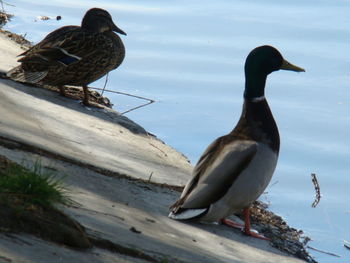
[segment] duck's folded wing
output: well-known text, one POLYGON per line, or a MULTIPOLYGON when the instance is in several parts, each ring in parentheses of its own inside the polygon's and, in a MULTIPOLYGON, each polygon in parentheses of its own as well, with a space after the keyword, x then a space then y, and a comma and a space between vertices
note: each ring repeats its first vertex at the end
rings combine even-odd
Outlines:
POLYGON ((70 64, 78 61, 82 59, 79 57, 73 54, 69 53, 64 49, 57 47, 54 48, 43 48, 39 50, 38 50, 34 53, 22 58, 17 61, 21 62, 34 63, 39 63, 44 65, 47 64, 60 63, 66 66, 70 64))
POLYGON ((205 152, 194 169, 194 176, 185 188, 179 201, 174 204, 174 208, 203 208, 208 207, 217 201, 225 194, 235 181, 243 170, 248 166, 257 151, 257 143, 249 140, 242 140, 228 135, 219 138, 210 145, 205 152))
POLYGON ((66 26, 58 29, 54 31, 49 34, 41 41, 29 49, 17 56, 29 56, 38 52, 42 49, 47 49, 53 47, 60 46, 60 43, 62 43, 67 35, 68 35, 72 32, 80 28, 77 26, 66 26))
POLYGON ((94 34, 80 29, 79 27, 73 26, 68 26, 55 30, 47 36, 39 43, 27 51, 21 54, 22 58, 18 60, 19 62, 38 63, 52 63, 57 62, 66 65, 71 64, 80 60, 85 56, 89 56, 95 52, 96 52, 97 47, 103 43, 104 37, 98 34, 94 34))

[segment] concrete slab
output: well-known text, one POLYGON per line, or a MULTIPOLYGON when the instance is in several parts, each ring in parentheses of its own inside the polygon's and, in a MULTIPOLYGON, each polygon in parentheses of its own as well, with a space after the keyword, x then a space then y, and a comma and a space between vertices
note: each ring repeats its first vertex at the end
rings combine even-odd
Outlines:
POLYGON ((47 242, 29 235, 21 234, 23 235, 6 235, 0 234, 0 263, 58 263, 66 262, 83 263, 91 262, 96 263, 147 263, 147 261, 141 259, 137 259, 123 255, 109 252, 101 249, 94 248, 88 251, 80 251, 58 246, 54 244, 47 242))
MULTIPOLYGON (((221 225, 205 225, 193 223, 184 223, 172 220, 167 217, 169 205, 178 198, 179 193, 170 189, 128 179, 110 177, 99 174, 89 169, 80 167, 76 165, 25 152, 0 147, 0 152, 13 161, 25 163, 29 165, 40 157, 42 166, 57 170, 61 176, 67 176, 65 181, 70 190, 70 197, 80 205, 75 207, 64 207, 65 212, 77 220, 87 228, 88 232, 124 246, 138 249, 156 258, 161 262, 186 262, 191 263, 196 262, 207 263, 246 262, 302 262, 301 260, 288 256, 270 246, 268 242, 245 236, 238 230, 221 225)), ((30 253, 33 248, 16 243, 16 237, 6 257, 14 258, 15 251, 22 250, 28 257, 28 262, 35 262, 36 255, 31 260, 30 253)), ((55 245, 38 242, 35 237, 25 236, 27 241, 43 248, 55 245)), ((59 254, 72 255, 72 259, 76 256, 76 252, 57 246, 54 250, 59 254)), ((5 248, 9 250, 9 238, 0 236, 0 252, 5 248)), ((110 252, 102 250, 98 252, 100 258, 93 262, 110 262, 100 260, 109 256, 110 252)), ((93 251, 86 251, 87 255, 93 251)))

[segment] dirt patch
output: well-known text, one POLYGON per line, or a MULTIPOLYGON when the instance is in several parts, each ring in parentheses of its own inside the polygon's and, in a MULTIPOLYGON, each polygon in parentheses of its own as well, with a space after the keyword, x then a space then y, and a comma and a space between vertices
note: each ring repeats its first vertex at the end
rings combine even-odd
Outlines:
MULTIPOLYGON (((25 232, 39 237, 46 240, 76 248, 90 248, 92 245, 84 229, 80 224, 63 213, 54 207, 44 207, 26 203, 20 195, 12 194, 6 194, 6 199, 4 193, 0 198, 0 232, 12 232, 16 233, 25 232)), ((0 168, 3 172, 11 165, 17 165, 8 160, 5 156, 0 156, 0 168)))
MULTIPOLYGON (((108 98, 103 96, 98 92, 94 90, 89 89, 89 101, 95 103, 105 106, 111 109, 113 105, 108 98)), ((81 87, 69 86, 65 86, 65 90, 66 96, 72 99, 79 100, 83 100, 84 96, 83 90, 81 87)), ((46 85, 37 84, 25 83, 25 85, 38 88, 46 89, 55 92, 59 93, 60 91, 58 87, 46 85)), ((6 72, 0 72, 0 78, 5 79, 10 79, 6 76, 6 72)), ((0 33, 4 33, 4 31, 0 29, 0 33)), ((17 38, 20 35, 16 35, 17 38)))
POLYGON ((6 30, 3 30, 2 27, 8 22, 9 22, 13 15, 0 11, 0 32, 8 37, 15 42, 21 45, 21 47, 25 49, 30 47, 33 45, 29 41, 25 39, 25 36, 19 35, 6 30))
POLYGON ((23 206, 16 198, 12 202, 8 203, 0 202, 0 222, 1 232, 6 232, 19 233, 23 232, 37 236, 43 239, 75 248, 89 248, 92 246, 89 239, 84 231, 84 229, 81 225, 58 210, 54 208, 46 208, 44 209, 38 206, 30 205, 32 206, 23 206))
MULTIPOLYGON (((27 233, 39 237, 39 238, 76 249, 86 249, 96 247, 107 250, 111 252, 126 255, 135 258, 146 260, 148 262, 163 262, 162 260, 148 255, 142 251, 134 248, 130 248, 93 235, 86 232, 86 230, 82 225, 54 207, 44 207, 37 205, 29 204, 23 201, 20 195, 6 196, 6 198, 0 194, 0 233, 27 233)), ((4 156, 0 155, 0 172, 6 170, 12 165, 17 165, 4 156)))
POLYGON ((20 44, 23 49, 26 49, 32 46, 31 42, 27 41, 24 36, 16 34, 6 30, 0 29, 0 33, 4 34, 6 36, 15 42, 19 44, 20 44))
POLYGON ((289 227, 285 221, 279 216, 273 213, 267 209, 267 205, 261 202, 255 201, 250 210, 251 214, 251 220, 253 224, 253 227, 270 239, 270 244, 278 249, 308 262, 316 263, 316 261, 310 256, 305 247, 307 242, 311 239, 303 236, 303 232, 304 231, 289 227), (306 242, 301 242, 304 240, 306 242))
MULTIPOLYGON (((112 108, 113 105, 108 98, 103 96, 98 92, 94 90, 89 89, 89 101, 111 108, 112 108)), ((79 87, 69 86, 65 86, 65 91, 67 95, 67 97, 78 100, 83 100, 84 96, 83 89, 79 87)), ((37 87, 47 89, 52 91, 59 92, 59 88, 54 86, 44 85, 39 85, 38 83, 37 87)))
POLYGON ((5 13, 6 12, 0 11, 0 28, 4 26, 6 23, 10 21, 10 20, 13 16, 13 15, 5 13))
POLYGON ((2 28, 6 23, 10 21, 13 16, 12 14, 8 14, 2 11, 0 11, 0 33, 4 34, 5 35, 17 43, 21 45, 21 47, 25 49, 28 48, 32 46, 31 42, 25 39, 25 36, 19 35, 6 30, 3 30, 2 28))
POLYGON ((155 263, 159 262, 158 260, 146 254, 139 250, 131 248, 128 248, 112 242, 108 240, 104 239, 97 238, 91 237, 90 239, 94 246, 104 249, 108 250, 115 253, 127 255, 146 260, 149 262, 153 262, 155 263))

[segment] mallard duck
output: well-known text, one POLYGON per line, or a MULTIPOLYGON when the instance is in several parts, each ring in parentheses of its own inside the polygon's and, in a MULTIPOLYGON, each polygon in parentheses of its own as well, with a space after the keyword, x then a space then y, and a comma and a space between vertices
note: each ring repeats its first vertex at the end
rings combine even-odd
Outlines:
POLYGON ((186 185, 179 199, 171 207, 170 218, 178 220, 196 220, 202 222, 221 222, 228 225, 234 226, 238 225, 224 218, 243 209, 245 220, 243 230, 248 235, 264 239, 265 237, 250 230, 249 206, 262 194, 270 181, 275 169, 279 153, 280 141, 278 129, 264 94, 266 79, 269 74, 280 69, 301 72, 305 70, 286 61, 276 48, 269 46, 260 46, 251 51, 245 62, 245 85, 243 109, 239 120, 235 128, 227 135, 217 138, 205 151, 194 168, 192 178, 186 185))
POLYGON ((125 56, 125 49, 121 39, 115 32, 125 35, 127 34, 115 25, 110 14, 105 10, 98 8, 92 8, 86 12, 82 20, 81 26, 64 26, 50 33, 40 42, 28 50, 21 54, 22 58, 18 60, 21 64, 7 72, 7 76, 16 81, 28 83, 50 85, 59 87, 61 95, 66 95, 64 85, 82 86, 84 93, 83 103, 86 105, 92 105, 89 101, 88 84, 100 78, 121 64, 125 56))

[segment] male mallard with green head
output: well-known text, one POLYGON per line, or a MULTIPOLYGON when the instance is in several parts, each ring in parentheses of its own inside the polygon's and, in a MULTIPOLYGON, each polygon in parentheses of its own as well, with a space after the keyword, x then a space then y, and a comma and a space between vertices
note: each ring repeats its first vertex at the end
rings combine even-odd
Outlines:
POLYGON ((251 51, 246 60, 245 67, 245 77, 246 77, 243 108, 241 116, 236 126, 230 133, 215 140, 205 151, 194 168, 192 178, 185 187, 179 200, 171 206, 170 218, 178 220, 197 220, 201 222, 221 222, 235 227, 235 223, 224 218, 243 209, 245 219, 244 232, 248 235, 264 239, 265 237, 250 231, 249 207, 263 192, 270 181, 276 166, 279 152, 280 142, 278 129, 264 94, 266 79, 269 74, 280 69, 301 72, 305 70, 285 61, 279 51, 271 46, 260 46, 251 51))
POLYGON ((86 105, 92 105, 89 101, 88 84, 102 77, 110 71, 118 67, 122 62, 125 56, 125 49, 121 39, 115 32, 125 35, 127 34, 115 25, 110 14, 105 10, 98 8, 92 8, 86 12, 82 20, 81 26, 68 26, 62 27, 50 33, 39 43, 20 55, 24 56, 18 60, 21 64, 8 72, 7 76, 16 81, 28 83, 50 85, 59 87, 61 95, 65 95, 64 85, 82 86, 84 93, 83 103, 86 105))

